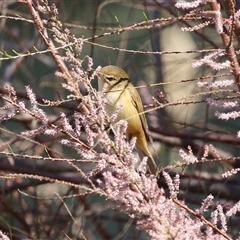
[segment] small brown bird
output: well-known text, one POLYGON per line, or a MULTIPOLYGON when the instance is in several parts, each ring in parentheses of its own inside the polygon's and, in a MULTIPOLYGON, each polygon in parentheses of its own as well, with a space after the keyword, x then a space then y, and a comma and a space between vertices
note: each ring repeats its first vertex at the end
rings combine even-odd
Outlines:
POLYGON ((138 153, 140 157, 147 156, 148 158, 148 165, 150 172, 154 175, 158 177, 159 173, 159 170, 149 150, 148 146, 148 142, 149 138, 147 134, 147 130, 148 130, 142 102, 139 94, 130 81, 128 76, 126 72, 122 69, 116 66, 110 65, 102 68, 99 73, 98 83, 100 92, 106 82, 107 86, 105 96, 111 100, 106 107, 106 111, 110 117, 120 106, 123 106, 120 111, 116 120, 116 122, 124 118, 128 123, 127 134, 127 138, 130 139, 133 137, 137 138, 136 144, 138 153))

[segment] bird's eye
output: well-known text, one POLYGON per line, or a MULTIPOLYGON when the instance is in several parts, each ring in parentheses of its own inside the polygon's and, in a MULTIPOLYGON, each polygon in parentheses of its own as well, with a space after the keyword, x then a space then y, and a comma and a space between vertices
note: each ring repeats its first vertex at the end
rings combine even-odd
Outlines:
POLYGON ((106 77, 108 81, 111 81, 115 79, 112 77, 106 77))

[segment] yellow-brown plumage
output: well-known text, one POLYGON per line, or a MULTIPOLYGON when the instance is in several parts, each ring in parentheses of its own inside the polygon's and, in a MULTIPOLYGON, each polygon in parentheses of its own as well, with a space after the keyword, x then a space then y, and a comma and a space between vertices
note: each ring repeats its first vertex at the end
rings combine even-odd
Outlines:
POLYGON ((150 172, 156 176, 158 176, 158 169, 154 160, 150 152, 148 147, 147 124, 141 99, 138 93, 134 87, 131 83, 127 74, 124 70, 116 66, 111 65, 104 67, 100 70, 98 82, 99 90, 102 90, 105 83, 107 84, 106 95, 110 100, 109 104, 106 106, 106 110, 109 116, 113 114, 118 107, 123 106, 118 114, 117 121, 124 119, 128 122, 127 135, 128 139, 134 137, 138 138, 136 143, 138 153, 141 157, 148 156, 148 165, 150 172))

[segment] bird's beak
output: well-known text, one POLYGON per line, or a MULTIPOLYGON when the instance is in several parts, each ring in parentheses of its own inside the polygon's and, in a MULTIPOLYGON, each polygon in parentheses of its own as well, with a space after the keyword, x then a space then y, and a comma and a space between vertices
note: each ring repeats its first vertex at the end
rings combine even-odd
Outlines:
POLYGON ((102 78, 103 74, 100 72, 99 71, 97 76, 102 78))

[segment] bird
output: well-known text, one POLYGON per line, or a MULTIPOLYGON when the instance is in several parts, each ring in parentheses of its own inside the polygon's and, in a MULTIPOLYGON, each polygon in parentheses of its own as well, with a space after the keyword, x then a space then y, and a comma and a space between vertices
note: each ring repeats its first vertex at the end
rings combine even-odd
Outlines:
POLYGON ((117 122, 123 119, 127 121, 128 124, 126 132, 127 139, 129 140, 134 137, 136 137, 136 149, 140 158, 144 156, 148 157, 147 163, 150 173, 158 177, 159 175, 159 170, 153 158, 148 146, 149 137, 147 133, 148 133, 148 128, 146 118, 144 112, 143 104, 139 94, 133 85, 130 81, 128 74, 121 68, 113 65, 109 65, 102 68, 99 73, 98 80, 98 85, 99 91, 102 91, 104 87, 104 93, 106 98, 110 99, 106 106, 106 112, 110 117, 116 110, 120 108, 120 110, 116 119, 115 122, 117 122))

